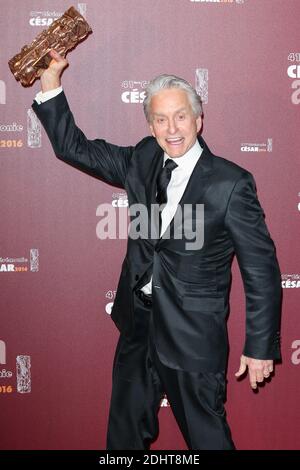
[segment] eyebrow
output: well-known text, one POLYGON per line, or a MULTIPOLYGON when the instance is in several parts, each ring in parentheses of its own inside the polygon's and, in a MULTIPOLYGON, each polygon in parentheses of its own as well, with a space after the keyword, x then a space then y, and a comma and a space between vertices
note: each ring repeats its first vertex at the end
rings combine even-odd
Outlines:
MULTIPOLYGON (((184 111, 187 111, 187 108, 185 107, 183 107, 178 110, 176 110, 174 114, 177 114, 184 111)), ((153 112, 152 115, 157 116, 162 116, 164 117, 167 116, 162 113, 159 113, 153 112)))

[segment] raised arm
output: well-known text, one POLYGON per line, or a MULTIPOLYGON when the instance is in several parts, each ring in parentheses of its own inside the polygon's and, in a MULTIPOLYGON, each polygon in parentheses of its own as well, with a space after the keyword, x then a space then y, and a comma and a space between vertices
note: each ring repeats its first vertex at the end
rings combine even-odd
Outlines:
MULTIPOLYGON (((76 124, 65 95, 63 91, 52 98, 39 104, 35 100, 32 106, 45 129, 47 133, 53 148, 58 158, 82 170, 99 177, 111 184, 124 188, 128 167, 134 147, 122 147, 111 144, 101 139, 89 140, 76 124)), ((53 59, 48 68, 43 73, 41 77, 41 84, 43 93, 55 90, 61 86, 61 74, 68 64, 67 60, 60 56, 56 51, 52 50, 51 55, 53 59)))

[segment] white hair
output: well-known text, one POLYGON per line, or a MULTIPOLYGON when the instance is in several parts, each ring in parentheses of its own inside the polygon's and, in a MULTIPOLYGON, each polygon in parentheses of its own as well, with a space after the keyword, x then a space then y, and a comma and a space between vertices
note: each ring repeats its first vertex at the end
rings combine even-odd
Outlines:
POLYGON ((187 94, 188 98, 194 114, 196 118, 203 115, 203 111, 202 106, 201 99, 194 88, 190 84, 190 83, 183 79, 174 75, 162 74, 151 80, 145 91, 145 98, 143 102, 143 106, 145 115, 148 122, 152 121, 151 120, 150 106, 152 97, 160 91, 164 89, 178 88, 184 90, 187 94))

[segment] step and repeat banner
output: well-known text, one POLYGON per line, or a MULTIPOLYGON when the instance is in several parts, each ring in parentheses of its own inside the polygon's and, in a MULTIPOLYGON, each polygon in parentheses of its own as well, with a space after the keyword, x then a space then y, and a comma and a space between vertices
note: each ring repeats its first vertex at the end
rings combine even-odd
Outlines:
MULTIPOLYGON (((149 133, 142 108, 145 89, 150 79, 163 72, 179 75, 193 84, 203 100, 204 112, 203 138, 214 153, 233 161, 253 173, 270 232, 276 245, 282 276, 283 297, 282 332, 282 363, 276 366, 274 377, 255 393, 250 389, 248 377, 238 382, 235 378, 244 341, 245 305, 243 286, 237 263, 233 264, 231 310, 228 326, 231 347, 228 367, 227 414, 237 449, 299 449, 300 333, 299 309, 300 291, 300 178, 299 161, 300 139, 300 81, 299 0, 90 0, 84 3, 73 3, 92 27, 93 33, 67 56, 69 64, 63 75, 62 83, 77 124, 90 139, 101 138, 119 145, 133 145, 149 133)), ((1 11, 0 82, 0 221, 0 389, 1 449, 104 449, 110 397, 112 364, 118 333, 110 317, 122 261, 126 248, 126 235, 120 228, 128 209, 126 193, 67 165, 56 158, 45 133, 31 108, 34 97, 40 89, 39 79, 31 87, 23 87, 10 72, 7 61, 73 5, 66 0, 0 0, 1 11), (103 204, 111 205, 115 223, 115 239, 103 238, 103 204)), ((186 449, 166 397, 160 408, 160 434, 152 449, 186 449)))

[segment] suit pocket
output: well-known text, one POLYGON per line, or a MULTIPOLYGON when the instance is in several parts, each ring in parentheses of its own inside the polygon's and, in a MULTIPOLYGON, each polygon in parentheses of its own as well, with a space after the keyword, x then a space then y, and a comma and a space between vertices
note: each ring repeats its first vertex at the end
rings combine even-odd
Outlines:
POLYGON ((187 296, 183 296, 183 309, 189 311, 198 311, 201 313, 222 312, 224 309, 224 297, 203 297, 187 296))
POLYGON ((184 258, 180 263, 177 274, 178 279, 189 284, 198 284, 202 286, 206 286, 212 290, 217 290, 217 283, 216 268, 207 268, 203 267, 193 264, 187 262, 188 260, 184 258))

